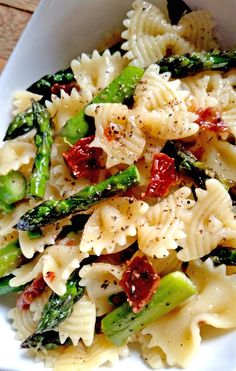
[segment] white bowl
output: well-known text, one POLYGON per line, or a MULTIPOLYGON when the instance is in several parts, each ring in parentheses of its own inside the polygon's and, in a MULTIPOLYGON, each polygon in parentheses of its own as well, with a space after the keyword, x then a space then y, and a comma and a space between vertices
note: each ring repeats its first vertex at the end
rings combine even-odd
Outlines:
MULTIPOLYGON (((0 79, 0 142, 9 123, 12 97, 15 91, 25 88, 45 74, 68 66, 71 59, 81 54, 82 51, 89 52, 101 41, 105 34, 119 26, 124 18, 133 0, 42 0, 37 10, 33 16, 16 47, 0 79)), ((199 354, 188 371, 215 371, 219 370, 230 371, 236 370, 236 332, 229 332, 211 330, 210 335, 203 341, 199 354), (213 336, 217 333, 217 337, 213 336)), ((44 370, 44 366, 40 364, 34 364, 33 360, 26 357, 24 351, 20 350, 18 341, 14 340, 14 332, 10 329, 10 325, 7 320, 7 312, 9 308, 14 306, 14 298, 4 297, 0 299, 0 326, 1 330, 0 343, 0 371, 14 370, 21 371, 44 370)), ((218 33, 225 47, 236 45, 236 25, 235 21, 236 7, 236 0, 186 0, 187 4, 194 9, 199 8, 210 9, 218 23, 218 33)), ((117 371, 122 368, 140 371, 149 369, 134 351, 131 358, 123 360, 113 367, 111 371, 117 371)), ((155 4, 155 0, 151 0, 155 4)))

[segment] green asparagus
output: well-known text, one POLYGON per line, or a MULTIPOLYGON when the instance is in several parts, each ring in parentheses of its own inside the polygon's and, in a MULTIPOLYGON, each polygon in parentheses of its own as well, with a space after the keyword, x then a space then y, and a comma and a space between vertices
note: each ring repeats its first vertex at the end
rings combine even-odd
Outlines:
POLYGON ((22 291, 25 287, 26 285, 19 286, 15 287, 11 287, 9 281, 15 276, 11 275, 9 275, 0 278, 0 296, 3 295, 13 292, 17 292, 22 291))
MULTIPOLYGON (((93 99, 91 103, 119 103, 124 101, 132 96, 134 92, 135 88, 137 84, 143 76, 144 70, 140 68, 133 66, 128 66, 123 70, 119 76, 115 79, 98 95, 93 99)), ((89 129, 88 119, 85 114, 85 110, 82 110, 74 117, 68 120, 66 124, 63 128, 61 134, 68 141, 73 144, 83 137, 89 129)))
POLYGON ((43 99, 39 102, 42 103, 46 100, 51 100, 51 88, 52 88, 54 84, 67 84, 72 82, 75 81, 73 73, 70 67, 68 69, 62 70, 59 71, 54 74, 49 74, 44 76, 36 82, 30 86, 27 90, 31 92, 36 94, 43 95, 43 99))
POLYGON ((14 207, 14 203, 19 201, 23 199, 25 197, 26 193, 26 180, 25 178, 20 172, 16 171, 10 171, 8 174, 0 176, 0 210, 7 212, 7 211, 11 211, 14 207))
POLYGON ((171 72, 171 76, 174 78, 180 78, 195 74, 199 72, 210 70, 216 70, 227 71, 232 68, 236 67, 236 49, 225 51, 220 51, 216 50, 208 52, 197 52, 187 53, 183 55, 177 55, 166 57, 156 62, 160 67, 160 73, 171 72))
POLYGON ((16 115, 9 125, 3 141, 10 140, 15 138, 26 133, 32 129, 33 129, 34 125, 34 115, 32 109, 32 107, 29 107, 28 109, 23 112, 16 115))
POLYGON ((163 146, 162 152, 175 159, 175 165, 177 170, 193 179, 197 186, 201 188, 205 189, 205 183, 207 179, 214 178, 218 179, 224 186, 228 189, 233 186, 233 182, 220 176, 213 170, 208 168, 206 164, 202 162, 197 160, 197 159, 191 152, 186 150, 180 143, 172 141, 168 141, 164 147, 163 146))
MULTIPOLYGON (((25 349, 32 348, 37 348, 37 350, 41 350, 45 349, 48 350, 52 350, 57 348, 62 345, 60 341, 59 334, 58 332, 54 331, 49 331, 42 334, 34 334, 30 336, 21 344, 21 348, 27 348, 25 349)), ((69 338, 64 342, 63 346, 69 345, 73 345, 70 339, 69 338)))
POLYGON ((20 241, 16 240, 0 248, 0 277, 2 277, 7 274, 10 273, 22 263, 23 256, 20 247, 19 242, 20 241))
POLYGON ((104 199, 112 196, 119 192, 125 191, 132 186, 139 182, 140 177, 136 166, 132 165, 124 171, 112 176, 100 183, 90 186, 85 187, 79 192, 74 195, 62 200, 49 200, 42 203, 29 211, 20 218, 16 227, 21 230, 34 230, 45 225, 55 222, 72 214, 78 213, 81 211, 87 210, 91 207, 104 199))
POLYGON ((204 260, 209 257, 211 258, 215 266, 222 264, 224 264, 227 266, 236 266, 236 248, 226 247, 222 247, 220 246, 212 250, 210 254, 204 257, 204 260))
POLYGON ((31 231, 27 231, 27 235, 30 240, 36 239, 42 237, 43 233, 41 229, 39 228, 31 231))
POLYGON ((174 272, 162 277, 160 285, 149 303, 144 309, 137 313, 133 312, 131 307, 127 302, 106 315, 102 321, 102 331, 111 342, 118 346, 123 345, 132 334, 139 331, 153 321, 167 313, 177 306, 189 297, 196 293, 196 289, 192 282, 181 272, 174 272))
POLYGON ((51 146, 53 142, 53 136, 50 116, 47 110, 41 105, 37 102, 33 102, 32 105, 33 112, 35 115, 35 122, 37 131, 34 139, 37 151, 33 168, 31 177, 29 181, 29 185, 28 190, 29 194, 35 197, 43 198, 45 192, 47 180, 49 179, 50 169, 50 156, 51 146))
POLYGON ((68 317, 69 317, 73 310, 73 305, 82 297, 84 292, 84 288, 79 286, 79 279, 78 272, 76 269, 71 276, 67 283, 67 289, 64 295, 60 296, 54 293, 50 296, 48 303, 44 306, 40 321, 36 330, 36 334, 38 334, 55 329, 58 325, 68 317))

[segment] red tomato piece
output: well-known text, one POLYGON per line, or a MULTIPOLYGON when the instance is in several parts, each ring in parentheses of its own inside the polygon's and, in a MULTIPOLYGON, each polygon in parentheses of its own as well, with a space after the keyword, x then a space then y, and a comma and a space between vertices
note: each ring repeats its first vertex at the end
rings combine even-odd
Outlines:
POLYGON ((163 153, 154 154, 154 158, 151 171, 151 179, 149 183, 146 191, 145 196, 154 197, 162 197, 168 194, 170 186, 176 184, 178 179, 173 158, 170 157, 163 153))
POLYGON ((146 256, 144 256, 137 254, 129 263, 125 271, 119 284, 124 290, 128 298, 128 301, 132 308, 133 312, 137 313, 150 301, 160 282, 160 278, 149 261, 146 256))
POLYGON ((199 117, 196 121, 196 122, 201 128, 203 130, 217 132, 215 133, 227 132, 229 131, 229 127, 227 123, 223 121, 219 112, 214 110, 214 108, 210 107, 206 107, 208 108, 198 109, 196 113, 197 113, 199 117))
POLYGON ((77 88, 76 89, 78 92, 80 89, 77 83, 75 81, 67 84, 63 84, 55 83, 51 88, 51 94, 53 94, 59 96, 59 95, 62 89, 63 90, 68 94, 70 95, 73 88, 77 88))
POLYGON ((26 288, 24 290, 19 296, 16 303, 17 307, 21 309, 22 310, 28 310, 30 306, 30 305, 34 300, 36 298, 40 296, 44 290, 46 286, 46 284, 44 280, 42 275, 41 274, 38 278, 34 279, 32 283, 26 288))
POLYGON ((100 148, 92 147, 89 146, 94 139, 94 135, 89 137, 83 138, 76 143, 67 151, 63 153, 63 157, 67 165, 75 177, 78 178, 82 177, 93 178, 97 170, 101 167, 100 157, 104 151, 100 148))

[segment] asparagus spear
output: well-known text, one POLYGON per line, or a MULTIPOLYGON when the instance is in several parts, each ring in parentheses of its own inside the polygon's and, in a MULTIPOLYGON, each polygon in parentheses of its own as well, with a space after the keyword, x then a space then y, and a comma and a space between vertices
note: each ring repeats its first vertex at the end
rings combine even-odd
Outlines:
POLYGON ((15 117, 9 125, 7 131, 3 140, 4 141, 16 138, 17 137, 26 133, 32 129, 33 129, 34 125, 34 115, 32 109, 32 107, 29 107, 28 109, 21 113, 15 116, 15 117))
POLYGON ((208 168, 203 162, 197 160, 197 158, 190 152, 185 149, 180 143, 172 141, 168 141, 164 147, 163 146, 162 152, 175 159, 175 165, 177 170, 192 178, 197 185, 198 186, 205 189, 205 182, 207 179, 214 178, 218 179, 228 190, 233 184, 231 181, 220 176, 213 170, 208 168))
POLYGON ((102 330, 109 340, 118 346, 123 345, 132 334, 139 331, 149 324, 170 311, 189 297, 196 293, 196 289, 192 282, 181 272, 174 272, 167 275, 161 279, 161 282, 159 287, 149 303, 144 309, 137 313, 134 313, 127 302, 120 306, 110 313, 106 315, 102 321, 102 330))
POLYGON ((25 178, 20 172, 16 171, 10 171, 8 174, 0 176, 0 210, 5 211, 11 211, 14 207, 14 203, 21 200, 25 197, 26 193, 26 182, 25 178))
POLYGON ((211 258, 215 266, 222 264, 224 264, 227 266, 236 266, 236 250, 235 248, 227 247, 222 247, 220 246, 211 251, 211 253, 205 257, 204 256, 204 260, 209 257, 211 258))
POLYGON ((21 230, 34 230, 40 227, 54 222, 72 214, 78 213, 81 211, 88 210, 89 208, 105 198, 110 197, 119 192, 123 191, 139 182, 140 177, 136 166, 132 165, 124 171, 110 177, 104 181, 95 185, 85 187, 79 192, 74 195, 62 200, 50 200, 46 201, 29 211, 21 217, 16 227, 21 230))
POLYGON ((2 277, 7 274, 11 272, 21 264, 22 262, 23 257, 18 240, 16 240, 0 248, 0 277, 2 277))
POLYGON ((53 136, 50 116, 47 110, 41 105, 37 102, 33 102, 32 105, 33 112, 35 116, 35 122, 37 131, 34 139, 37 151, 33 168, 31 177, 29 181, 29 194, 36 197, 42 198, 44 195, 46 187, 46 183, 49 178, 50 170, 49 171, 50 159, 50 154, 51 146, 53 142, 53 136))
POLYGON ((199 52, 187 53, 183 55, 175 56, 165 57, 157 62, 160 67, 160 73, 171 72, 171 76, 174 78, 179 78, 198 73, 199 72, 209 70, 218 70, 227 71, 232 68, 236 67, 236 49, 225 51, 220 51, 216 50, 208 52, 199 52))
POLYGON ((1 278, 0 279, 0 296, 3 295, 13 292, 15 292, 22 291, 25 287, 26 285, 19 286, 15 287, 11 287, 9 281, 15 276, 11 275, 7 275, 9 276, 5 276, 1 278))
MULTIPOLYGON (((98 95, 93 99, 91 103, 117 103, 122 102, 132 96, 134 92, 135 88, 137 84, 143 76, 144 70, 140 68, 133 66, 128 66, 123 70, 119 76, 115 79, 98 95)), ((89 130, 89 124, 87 118, 85 114, 85 110, 82 110, 75 116, 67 121, 61 132, 61 135, 66 138, 69 142, 73 144, 83 137, 85 132, 89 130)))
MULTIPOLYGON (((48 350, 52 350, 57 348, 62 345, 59 338, 59 333, 55 331, 49 331, 42 334, 34 334, 30 336, 21 344, 21 348, 37 348, 37 350, 41 350, 45 349, 48 350)), ((63 345, 63 346, 72 344, 71 340, 68 338, 63 345)))
POLYGON ((69 317, 73 310, 73 305, 82 297, 84 292, 84 288, 79 286, 79 281, 78 270, 75 270, 68 281, 66 286, 67 288, 65 295, 60 296, 54 293, 50 296, 48 303, 44 306, 41 318, 35 333, 38 334, 55 329, 59 324, 69 317))
POLYGON ((44 76, 40 79, 31 85, 27 90, 31 92, 36 94, 43 95, 43 97, 40 103, 44 103, 45 100, 50 100, 51 98, 51 89, 53 85, 57 83, 60 84, 67 84, 72 82, 75 81, 74 77, 73 72, 70 67, 68 69, 62 70, 59 71, 54 74, 48 74, 44 76))

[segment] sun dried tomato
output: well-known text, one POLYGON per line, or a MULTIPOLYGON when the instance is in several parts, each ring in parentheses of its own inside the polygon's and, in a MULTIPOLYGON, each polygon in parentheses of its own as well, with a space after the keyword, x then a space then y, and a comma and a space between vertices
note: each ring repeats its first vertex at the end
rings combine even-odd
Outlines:
POLYGON ((17 307, 21 309, 22 310, 28 310, 30 306, 31 303, 38 297, 39 297, 44 290, 46 286, 46 282, 44 280, 42 275, 40 275, 40 276, 33 280, 33 282, 26 288, 24 290, 19 296, 17 299, 17 304, 16 302, 17 307))
POLYGON ((208 108, 199 109, 195 112, 197 113, 199 117, 198 118, 195 122, 199 125, 202 130, 208 131, 212 131, 218 133, 227 132, 229 131, 229 127, 227 123, 223 121, 221 116, 219 112, 215 110, 211 107, 206 107, 208 108))
POLYGON ((55 83, 51 88, 51 94, 53 94, 59 96, 59 95, 62 89, 63 90, 68 94, 70 95, 73 88, 77 88, 76 89, 78 92, 80 89, 78 85, 75 81, 74 81, 67 84, 63 84, 55 83))
POLYGON ((101 163, 100 158, 104 151, 100 148, 92 147, 89 146, 94 139, 94 136, 89 136, 91 137, 82 138, 67 151, 63 153, 63 157, 72 174, 77 178, 84 177, 92 179, 96 177, 96 171, 101 167, 101 163))
POLYGON ((135 313, 139 312, 150 301, 152 296, 156 290, 160 282, 160 278, 149 261, 146 256, 144 256, 137 254, 132 259, 127 266, 125 271, 119 284, 124 290, 128 298, 128 301, 132 308, 135 313))
POLYGON ((176 184, 178 179, 175 167, 174 159, 170 157, 163 153, 154 154, 154 158, 151 171, 151 178, 146 191, 145 195, 151 197, 162 197, 168 194, 170 186, 176 184))

